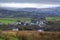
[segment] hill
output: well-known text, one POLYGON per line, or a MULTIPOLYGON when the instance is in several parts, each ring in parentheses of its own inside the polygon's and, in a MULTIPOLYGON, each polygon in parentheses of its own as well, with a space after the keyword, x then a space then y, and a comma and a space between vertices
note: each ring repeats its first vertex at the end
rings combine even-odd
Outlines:
POLYGON ((39 8, 41 9, 35 8, 5 8, 1 7, 0 10, 0 17, 2 18, 6 17, 4 18, 10 17, 14 18, 19 17, 17 18, 22 17, 28 17, 33 18, 31 17, 35 18, 38 18, 48 16, 60 16, 60 7, 50 8, 39 8))

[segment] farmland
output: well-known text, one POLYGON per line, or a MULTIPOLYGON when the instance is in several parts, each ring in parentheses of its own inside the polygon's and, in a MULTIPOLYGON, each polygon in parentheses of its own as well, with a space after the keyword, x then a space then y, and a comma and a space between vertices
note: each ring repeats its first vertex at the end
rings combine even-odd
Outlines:
POLYGON ((46 17, 46 20, 49 21, 60 21, 60 17, 46 17))
MULTIPOLYGON (((8 24, 9 22, 9 24, 17 22, 17 20, 20 20, 21 22, 25 22, 23 21, 27 22, 31 22, 31 18, 0 18, 0 22, 6 24, 8 24)), ((60 17, 46 17, 46 21, 60 21, 60 17)))
POLYGON ((43 32, 31 31, 16 31, 18 32, 14 31, 0 31, 0 40, 60 40, 60 32, 43 32))
POLYGON ((31 21, 31 18, 0 18, 0 22, 6 24, 8 24, 9 22, 9 24, 17 22, 17 20, 20 20, 22 22, 26 21, 29 22, 31 21))

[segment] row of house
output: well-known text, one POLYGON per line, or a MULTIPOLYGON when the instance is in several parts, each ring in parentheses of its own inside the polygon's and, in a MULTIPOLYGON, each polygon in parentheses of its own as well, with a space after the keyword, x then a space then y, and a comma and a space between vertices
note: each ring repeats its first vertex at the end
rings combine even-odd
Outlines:
MULTIPOLYGON (((13 24, 18 25, 28 26, 29 24, 29 26, 32 25, 36 25, 40 27, 44 27, 45 23, 45 19, 32 19, 31 22, 21 22, 19 21, 13 24)), ((13 31, 15 30, 16 32, 18 29, 19 28, 14 28, 13 31)), ((38 31, 43 31, 41 29, 38 31)))
POLYGON ((41 26, 45 24, 44 21, 36 21, 34 22, 17 22, 13 24, 20 25, 25 25, 23 26, 32 25, 37 25, 41 27, 43 27, 41 26))

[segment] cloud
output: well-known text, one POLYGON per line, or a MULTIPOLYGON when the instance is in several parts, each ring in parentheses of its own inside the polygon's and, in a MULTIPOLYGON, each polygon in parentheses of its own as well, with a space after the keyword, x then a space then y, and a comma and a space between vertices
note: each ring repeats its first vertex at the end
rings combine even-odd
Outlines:
POLYGON ((50 4, 46 4, 34 3, 0 3, 0 7, 7 7, 18 8, 23 8, 27 7, 32 8, 45 8, 56 7, 60 6, 60 5, 56 5, 50 4))
POLYGON ((12 3, 10 2, 21 3, 39 3, 50 4, 60 4, 60 0, 0 0, 1 4, 2 2, 5 3, 3 2, 10 3, 8 2, 12 3))

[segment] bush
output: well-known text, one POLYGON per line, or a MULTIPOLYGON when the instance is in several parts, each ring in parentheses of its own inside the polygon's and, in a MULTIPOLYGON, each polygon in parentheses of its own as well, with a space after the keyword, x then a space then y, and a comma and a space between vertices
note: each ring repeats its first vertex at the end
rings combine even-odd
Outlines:
POLYGON ((32 31, 20 31, 16 32, 10 31, 2 31, 0 34, 0 40, 60 40, 60 32, 44 32, 40 33, 42 32, 32 31))

